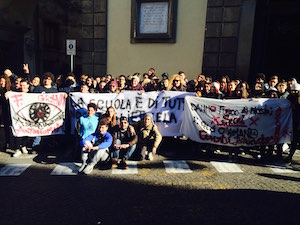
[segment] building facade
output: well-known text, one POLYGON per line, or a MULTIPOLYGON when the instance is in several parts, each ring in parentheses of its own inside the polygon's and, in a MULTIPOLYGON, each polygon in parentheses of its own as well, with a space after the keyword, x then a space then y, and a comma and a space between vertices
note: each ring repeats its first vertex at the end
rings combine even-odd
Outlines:
POLYGON ((84 73, 94 76, 110 73, 116 76, 120 74, 128 75, 137 72, 144 73, 151 67, 156 68, 158 74, 165 72, 172 74, 182 69, 190 79, 201 73, 211 75, 216 78, 226 74, 230 76, 248 80, 257 72, 264 72, 268 75, 279 73, 280 75, 297 77, 300 71, 297 65, 298 57, 300 29, 298 23, 299 19, 300 3, 296 0, 186 0, 177 0, 176 17, 176 34, 172 42, 166 43, 149 42, 137 43, 132 43, 132 7, 137 2, 161 2, 153 0, 149 1, 141 0, 57 0, 50 1, 43 0, 2 0, 0 4, 0 69, 10 68, 16 73, 22 73, 22 63, 29 63, 32 74, 41 74, 46 71, 50 71, 56 74, 64 74, 70 71, 70 56, 66 56, 66 39, 73 39, 77 41, 74 71, 78 76, 84 73))

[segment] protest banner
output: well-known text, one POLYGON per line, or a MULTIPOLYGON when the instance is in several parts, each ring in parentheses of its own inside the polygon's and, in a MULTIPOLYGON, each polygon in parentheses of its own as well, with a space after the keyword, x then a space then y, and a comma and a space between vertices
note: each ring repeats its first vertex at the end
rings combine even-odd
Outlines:
POLYGON ((166 91, 162 92, 149 92, 127 91, 117 94, 103 93, 99 94, 83 93, 70 93, 71 100, 70 107, 70 111, 72 130, 73 131, 78 118, 86 112, 87 103, 88 104, 92 102, 96 104, 98 108, 98 112, 102 114, 106 112, 107 108, 111 106, 115 108, 118 118, 125 115, 131 123, 139 121, 146 113, 152 113, 154 121, 163 136, 178 136, 182 134, 179 132, 184 113, 184 97, 190 95, 195 95, 193 93, 166 91))
POLYGON ((192 140, 197 142, 236 147, 241 146, 258 146, 273 145, 277 143, 284 143, 292 141, 292 112, 289 101, 285 99, 245 99, 223 100, 219 100, 208 98, 198 98, 189 96, 185 98, 185 115, 181 127, 180 132, 192 140))
POLYGON ((64 134, 63 125, 65 117, 65 108, 66 104, 65 93, 31 93, 13 92, 9 92, 8 97, 10 105, 11 116, 12 122, 12 131, 14 136, 18 137, 27 136, 31 137, 40 136, 45 136, 59 134, 64 134))

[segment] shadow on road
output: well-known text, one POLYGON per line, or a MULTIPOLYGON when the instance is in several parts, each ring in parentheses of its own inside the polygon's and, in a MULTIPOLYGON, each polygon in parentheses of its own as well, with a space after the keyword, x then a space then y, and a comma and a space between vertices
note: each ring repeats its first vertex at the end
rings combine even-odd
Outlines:
MULTIPOLYGON (((21 177, 1 177, 0 206, 0 224, 9 225, 13 224, 48 225, 86 225, 145 224, 173 224, 228 225, 241 224, 245 225, 278 224, 299 224, 300 194, 283 193, 260 190, 194 190, 169 186, 158 186, 120 179, 113 179, 100 176, 48 176, 39 176, 31 174, 49 173, 36 168, 29 168, 21 177)), ((273 175, 269 178, 281 178, 273 175)))

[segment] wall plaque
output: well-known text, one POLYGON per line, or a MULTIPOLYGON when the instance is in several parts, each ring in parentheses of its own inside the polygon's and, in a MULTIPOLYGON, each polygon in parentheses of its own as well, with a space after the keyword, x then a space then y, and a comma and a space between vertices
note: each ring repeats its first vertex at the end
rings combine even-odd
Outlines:
POLYGON ((174 43, 176 40, 176 26, 177 4, 177 0, 132 0, 132 8, 131 31, 131 43, 174 43))

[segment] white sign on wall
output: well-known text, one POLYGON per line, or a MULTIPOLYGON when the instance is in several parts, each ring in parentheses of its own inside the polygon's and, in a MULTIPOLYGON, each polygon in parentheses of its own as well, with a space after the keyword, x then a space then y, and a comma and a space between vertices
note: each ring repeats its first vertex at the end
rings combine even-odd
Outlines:
POLYGON ((68 39, 66 41, 66 51, 67 55, 76 55, 76 40, 68 39))

